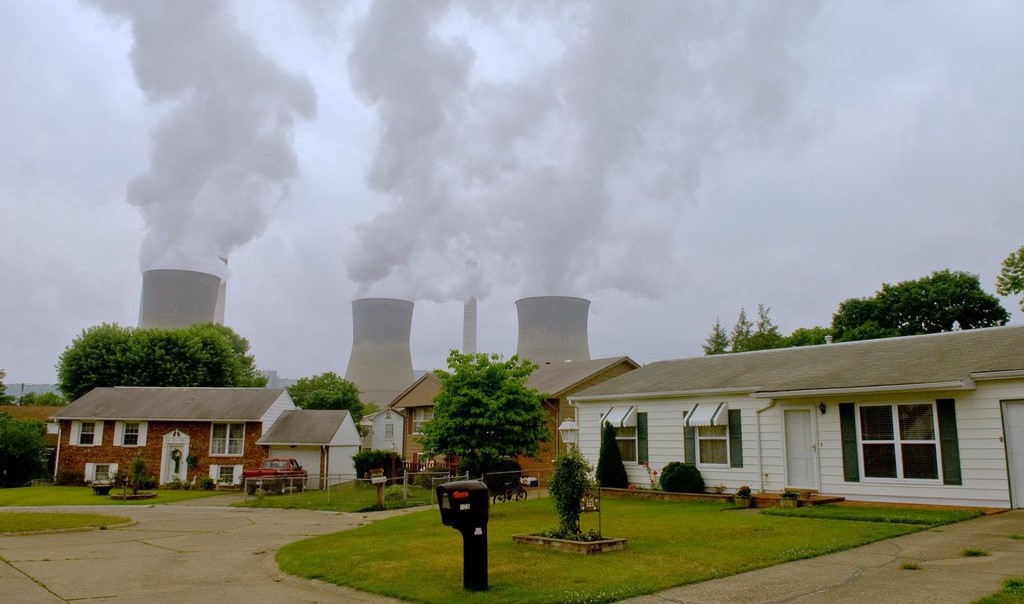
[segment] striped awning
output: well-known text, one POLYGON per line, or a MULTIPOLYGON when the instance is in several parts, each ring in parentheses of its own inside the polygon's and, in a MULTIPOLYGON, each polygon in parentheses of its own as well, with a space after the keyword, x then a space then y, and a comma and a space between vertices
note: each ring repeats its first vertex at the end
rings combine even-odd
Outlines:
POLYGON ((718 403, 702 403, 694 406, 686 415, 684 421, 684 425, 688 427, 713 426, 723 426, 728 424, 728 406, 726 402, 718 403))
POLYGON ((636 415, 637 411, 636 406, 613 407, 607 413, 602 416, 600 425, 603 426, 606 421, 614 427, 618 428, 625 427, 636 427, 636 415))

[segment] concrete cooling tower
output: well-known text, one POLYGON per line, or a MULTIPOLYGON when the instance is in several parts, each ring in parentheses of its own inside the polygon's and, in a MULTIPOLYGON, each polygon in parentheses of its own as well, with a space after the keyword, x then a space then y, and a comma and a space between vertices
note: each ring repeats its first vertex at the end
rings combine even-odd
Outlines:
POLYGON ((140 310, 139 327, 182 328, 198 323, 210 323, 215 321, 218 298, 221 285, 221 277, 207 273, 185 270, 163 269, 156 269, 143 272, 143 284, 140 310))
POLYGON ((588 332, 588 317, 590 301, 582 298, 558 296, 542 296, 521 299, 516 302, 519 325, 517 355, 539 364, 590 360, 588 332))
POLYGON ((412 318, 414 303, 406 300, 382 298, 365 298, 352 301, 353 321, 353 340, 352 349, 345 377, 360 389, 362 403, 375 402, 381 409, 413 382, 413 372, 410 343, 412 318))

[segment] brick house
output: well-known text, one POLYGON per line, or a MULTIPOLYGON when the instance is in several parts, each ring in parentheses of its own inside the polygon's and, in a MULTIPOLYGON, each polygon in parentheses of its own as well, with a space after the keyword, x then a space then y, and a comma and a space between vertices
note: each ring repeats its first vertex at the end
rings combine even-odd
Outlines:
MULTIPOLYGON (((552 438, 548 442, 542 443, 537 458, 519 458, 524 473, 553 470, 553 460, 562 445, 557 427, 565 420, 573 418, 575 414, 569 405, 568 398, 572 395, 638 368, 639 364, 627 356, 616 357, 574 362, 544 364, 533 372, 526 385, 545 394, 543 405, 548 417, 547 426, 552 438)), ((405 410, 405 438, 403 446, 404 457, 407 462, 422 463, 421 446, 418 440, 419 427, 433 417, 433 399, 440 391, 440 382, 436 376, 428 372, 395 398, 390 407, 405 410)))
MULTIPOLYGON (((243 468, 258 466, 269 454, 271 446, 259 442, 282 416, 313 412, 298 411, 285 390, 258 388, 172 388, 116 387, 94 389, 50 417, 59 427, 54 477, 63 472, 81 473, 87 482, 103 482, 123 470, 137 457, 144 459, 151 474, 163 485, 174 480, 191 481, 200 476, 209 476, 220 483, 239 484, 243 468)), ((320 473, 321 468, 306 467, 312 477, 320 473)), ((355 430, 352 420, 337 424, 355 430)))

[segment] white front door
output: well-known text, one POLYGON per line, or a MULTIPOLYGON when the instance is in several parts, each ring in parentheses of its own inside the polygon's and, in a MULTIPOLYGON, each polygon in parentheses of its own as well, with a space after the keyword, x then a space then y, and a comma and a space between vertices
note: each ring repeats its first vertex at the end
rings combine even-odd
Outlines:
POLYGON ((785 409, 784 414, 787 478, 786 486, 813 489, 817 488, 816 453, 813 412, 809 409, 785 409))
POLYGON ((188 481, 187 459, 189 452, 190 437, 176 429, 163 437, 163 445, 161 459, 160 484, 165 484, 177 479, 183 481, 188 481))
POLYGON ((1003 412, 1004 434, 1010 483, 1010 491, 1012 507, 1024 510, 1024 401, 1003 401, 1003 412))

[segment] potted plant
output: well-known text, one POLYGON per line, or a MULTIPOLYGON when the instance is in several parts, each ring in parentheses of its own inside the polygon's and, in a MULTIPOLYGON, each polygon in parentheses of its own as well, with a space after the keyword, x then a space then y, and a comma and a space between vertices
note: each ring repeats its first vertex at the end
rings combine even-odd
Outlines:
POLYGON ((751 506, 751 488, 747 485, 742 485, 736 492, 734 496, 734 502, 738 507, 747 508, 751 506))
POLYGON ((797 498, 798 500, 798 493, 795 491, 784 491, 781 496, 780 501, 780 507, 787 508, 796 508, 798 505, 797 498))

